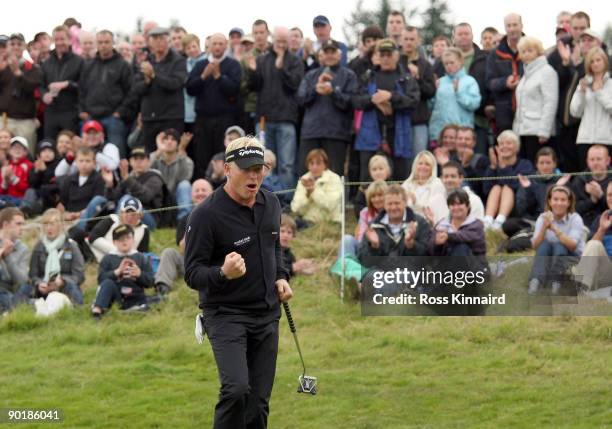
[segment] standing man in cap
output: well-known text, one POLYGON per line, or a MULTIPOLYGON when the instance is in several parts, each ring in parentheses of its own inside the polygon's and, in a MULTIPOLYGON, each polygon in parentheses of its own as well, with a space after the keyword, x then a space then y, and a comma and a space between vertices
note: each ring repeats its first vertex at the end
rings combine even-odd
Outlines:
POLYGON ((218 429, 267 428, 270 398, 274 380, 278 347, 278 323, 280 316, 280 301, 288 301, 293 294, 288 282, 288 273, 281 260, 280 231, 281 206, 276 196, 260 188, 264 177, 264 146, 253 137, 244 137, 231 142, 226 149, 225 173, 228 179, 225 185, 219 188, 193 211, 187 224, 185 258, 185 281, 189 287, 199 291, 200 307, 204 312, 204 329, 208 335, 219 371, 221 386, 219 400, 215 408, 214 427, 218 429))
POLYGON ((53 37, 55 48, 50 54, 49 58, 42 64, 43 77, 41 86, 42 100, 46 105, 44 116, 44 137, 55 139, 60 130, 67 129, 78 134, 78 96, 80 75, 84 62, 82 58, 71 51, 70 40, 70 30, 64 26, 58 26, 53 31, 53 37))
POLYGON ((21 33, 11 34, 9 41, 9 49, 4 53, 0 52, 0 115, 6 115, 8 120, 6 126, 14 135, 24 137, 28 142, 30 153, 35 153, 36 137, 36 100, 35 93, 42 80, 42 72, 39 66, 22 57, 25 49, 25 39, 21 33))
MULTIPOLYGON (((331 32, 332 28, 329 19, 322 15, 318 15, 313 20, 313 31, 316 37, 316 41, 312 45, 312 50, 308 53, 310 57, 306 59, 308 70, 311 70, 319 66, 317 56, 318 51, 324 43, 331 39, 331 32)), ((341 53, 341 58, 340 62, 342 66, 347 66, 348 62, 348 48, 343 42, 337 42, 341 53)))
POLYGON ((194 148, 195 178, 203 178, 210 160, 215 153, 223 151, 224 132, 230 126, 236 123, 239 117, 239 101, 240 85, 242 73, 240 63, 227 55, 227 40, 223 34, 218 33, 211 36, 209 56, 196 64, 190 73, 186 85, 187 94, 195 97, 195 105, 196 119, 194 129, 194 148))
POLYGON ((244 32, 241 28, 235 27, 230 30, 229 35, 229 44, 227 52, 228 56, 239 61, 240 61, 242 53, 242 48, 241 41, 244 36, 244 32))
POLYGON ((297 96, 300 103, 305 109, 301 132, 301 138, 298 161, 298 174, 300 178, 306 171, 306 158, 312 149, 324 149, 329 159, 329 166, 332 171, 340 176, 344 175, 344 166, 347 146, 351 142, 352 98, 356 93, 358 88, 357 78, 354 72, 340 64, 341 53, 338 42, 330 39, 322 45, 324 63, 324 67, 309 71, 305 76, 300 85, 297 96))
POLYGON ((184 126, 184 99, 183 88, 187 77, 186 66, 186 59, 180 54, 170 48, 169 29, 157 27, 148 32, 148 42, 152 52, 140 64, 140 69, 134 78, 131 94, 131 101, 136 103, 142 116, 143 126, 143 139, 147 152, 154 152, 156 148, 156 136, 165 129, 172 128, 182 133, 184 126))

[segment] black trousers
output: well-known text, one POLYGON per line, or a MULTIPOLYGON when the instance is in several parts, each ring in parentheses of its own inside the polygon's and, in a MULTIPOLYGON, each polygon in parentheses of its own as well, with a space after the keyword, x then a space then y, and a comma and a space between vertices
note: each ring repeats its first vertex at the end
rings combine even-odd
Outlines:
POLYGON ((44 115, 44 138, 56 139, 58 133, 64 129, 72 131, 77 134, 80 134, 78 127, 79 120, 77 111, 57 112, 51 112, 47 109, 44 115))
POLYGON ((301 176, 307 172, 306 160, 309 152, 314 149, 323 149, 327 154, 329 161, 329 167, 332 171, 340 176, 344 176, 344 170, 346 155, 346 150, 349 143, 344 141, 335 139, 303 139, 300 143, 298 158, 298 165, 297 167, 298 175, 301 176))
POLYGON ((179 134, 182 134, 184 129, 184 123, 182 119, 170 119, 172 120, 149 121, 143 123, 142 134, 145 147, 148 154, 157 150, 156 142, 156 138, 159 133, 167 129, 172 128, 178 131, 179 134))
POLYGON ((577 148, 576 141, 578 132, 579 124, 578 124, 567 127, 562 125, 558 128, 559 130, 557 138, 558 157, 560 158, 560 166, 562 171, 566 173, 583 171, 584 167, 581 168, 581 165, 586 166, 586 157, 582 161, 577 154, 577 148))
POLYGON ((262 315, 242 313, 221 307, 205 310, 205 329, 211 344, 217 365, 221 384, 219 400, 215 408, 214 429, 253 429, 266 428, 269 411, 269 403, 275 375, 278 347, 280 311, 276 310, 262 315))
POLYGON ((194 130, 194 135, 192 143, 194 154, 194 169, 193 180, 205 177, 206 170, 211 159, 216 153, 225 151, 224 141, 226 129, 237 123, 234 114, 229 114, 215 117, 204 117, 201 115, 197 115, 194 130))
POLYGON ((522 135, 520 138, 521 145, 520 150, 520 157, 526 159, 530 161, 535 165, 535 158, 537 153, 540 149, 544 147, 551 147, 550 140, 543 144, 539 144, 539 136, 526 136, 522 135))

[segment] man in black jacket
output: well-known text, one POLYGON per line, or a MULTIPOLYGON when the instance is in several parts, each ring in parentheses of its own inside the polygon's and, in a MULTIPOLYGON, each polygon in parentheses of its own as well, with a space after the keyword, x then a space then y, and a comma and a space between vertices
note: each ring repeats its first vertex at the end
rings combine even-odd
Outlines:
POLYGON ((50 54, 49 58, 42 64, 43 75, 41 91, 42 100, 46 105, 44 117, 44 137, 55 139, 59 131, 66 128, 78 134, 78 94, 79 88, 78 84, 84 62, 82 58, 71 51, 69 29, 64 26, 57 26, 53 32, 55 48, 50 54))
POLYGON ((594 145, 589 148, 587 155, 587 171, 593 174, 575 176, 571 183, 571 187, 576 197, 576 212, 581 215, 585 225, 590 225, 607 209, 606 192, 607 186, 611 179, 607 172, 610 165, 610 158, 608 147, 604 145, 594 145))
POLYGON ((160 132, 170 128, 177 130, 181 134, 184 128, 184 100, 183 89, 187 76, 185 58, 170 48, 169 30, 161 27, 156 27, 148 33, 148 41, 151 48, 151 54, 140 65, 140 71, 135 74, 130 97, 130 102, 135 103, 142 116, 143 126, 143 140, 148 153, 154 152, 156 148, 156 137, 160 132))
POLYGON ((301 139, 299 151, 298 175, 302 176, 306 171, 306 157, 311 150, 319 148, 323 149, 328 156, 330 169, 340 176, 344 175, 344 166, 347 145, 351 142, 352 96, 356 93, 358 86, 357 77, 351 70, 340 64, 341 52, 336 41, 330 39, 322 45, 324 61, 324 67, 309 71, 305 76, 300 85, 297 96, 299 102, 305 109, 301 132, 301 139))
POLYGON ((496 131, 498 135, 503 131, 512 129, 516 107, 515 90, 523 73, 523 65, 518 56, 518 42, 523 35, 522 30, 523 26, 521 17, 516 14, 509 14, 504 19, 506 33, 496 49, 489 54, 486 65, 486 81, 492 97, 495 108, 496 131))
POLYGON ((83 122, 94 118, 103 125, 107 139, 111 143, 115 144, 118 148, 122 159, 127 157, 126 139, 127 135, 127 129, 124 121, 129 120, 130 115, 127 96, 130 89, 132 78, 131 66, 113 49, 113 33, 107 30, 102 30, 96 34, 97 44, 97 52, 95 58, 84 65, 81 75, 79 99, 80 118, 83 122))
POLYGON ((434 96, 436 91, 436 84, 432 67, 428 60, 420 54, 419 50, 420 42, 420 38, 417 27, 409 26, 403 31, 402 42, 402 54, 400 58, 400 66, 410 73, 417 82, 420 90, 420 100, 411 116, 413 136, 413 155, 429 148, 429 144, 428 124, 431 114, 428 104, 428 100, 434 96))
POLYGON ((278 323, 280 316, 279 301, 287 301, 293 296, 288 281, 288 273, 283 265, 279 238, 281 209, 278 199, 270 192, 260 189, 264 175, 264 147, 257 139, 244 137, 230 143, 227 148, 224 168, 228 181, 195 208, 189 218, 185 236, 185 281, 189 287, 199 291, 200 306, 204 311, 204 329, 209 338, 218 368, 221 385, 219 400, 215 408, 214 427, 218 429, 251 428, 266 428, 269 410, 268 405, 273 385, 278 347, 278 323))
POLYGON ((289 30, 284 27, 277 27, 273 34, 273 48, 267 53, 257 58, 255 64, 249 63, 249 86, 257 92, 257 103, 256 116, 258 120, 265 118, 265 146, 276 154, 278 162, 277 168, 279 177, 286 189, 294 188, 296 182, 295 163, 297 146, 296 137, 296 127, 298 120, 298 106, 296 94, 303 75, 303 62, 297 57, 288 51, 288 42, 289 30))
POLYGON ((203 178, 209 163, 214 154, 224 151, 224 134, 226 129, 238 122, 240 114, 239 110, 240 106, 239 100, 240 86, 242 73, 240 63, 227 55, 227 40, 224 35, 219 33, 211 36, 209 43, 210 54, 206 59, 197 63, 192 70, 187 81, 186 88, 188 94, 196 97, 196 119, 194 131, 194 179, 203 178))
POLYGON ((42 72, 39 66, 25 59, 23 55, 25 44, 23 34, 11 34, 8 53, 0 53, 0 115, 6 115, 7 119, 6 127, 16 136, 21 136, 27 139, 31 154, 36 145, 36 108, 35 91, 40 85, 42 78, 42 72))

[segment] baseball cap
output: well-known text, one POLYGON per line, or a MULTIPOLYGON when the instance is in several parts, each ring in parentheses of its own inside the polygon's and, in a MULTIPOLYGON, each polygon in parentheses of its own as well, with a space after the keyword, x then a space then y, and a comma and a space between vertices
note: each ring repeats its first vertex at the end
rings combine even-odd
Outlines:
POLYGON ((241 44, 244 43, 254 43, 254 39, 252 35, 250 34, 246 34, 248 35, 243 36, 241 40, 241 44))
POLYGON ((133 228, 129 225, 125 224, 121 224, 114 229, 112 235, 112 239, 115 241, 120 239, 124 236, 128 235, 129 234, 134 234, 134 232, 133 228))
POLYGON ((339 50, 340 48, 339 44, 335 40, 329 39, 321 45, 321 49, 324 51, 330 49, 339 50))
POLYGON ((95 120, 89 120, 84 123, 82 130, 82 133, 86 133, 90 131, 90 130, 94 130, 97 132, 103 132, 104 130, 100 122, 99 122, 95 120))
POLYGON ((237 27, 233 27, 229 32, 229 36, 230 36, 235 33, 241 34, 240 35, 241 37, 244 36, 244 32, 241 28, 237 27))
POLYGON ((137 147, 133 149, 132 149, 130 153, 130 158, 139 157, 145 158, 148 156, 144 147, 137 147))
POLYGON ((170 34, 170 30, 168 28, 162 27, 156 27, 149 31, 148 36, 155 36, 164 35, 168 35, 170 34))
POLYGON ((43 150, 46 149, 50 149, 54 151, 55 151, 55 142, 51 139, 42 139, 42 140, 38 142, 37 148, 37 152, 39 153, 43 150))
POLYGON ((324 25, 330 25, 330 21, 329 20, 326 16, 321 15, 317 15, 313 20, 313 26, 324 25))
POLYGON ((593 38, 601 41, 602 39, 600 35, 596 32, 593 30, 589 28, 588 28, 581 34, 580 38, 581 38, 585 36, 593 38))
POLYGON ((129 211, 137 212, 139 213, 143 211, 143 208, 142 204, 139 199, 131 196, 122 201, 119 208, 120 212, 129 211))
POLYGON ((265 165, 264 154, 264 150, 258 147, 254 146, 249 146, 236 149, 225 153, 225 163, 234 162, 242 169, 247 169, 253 166, 258 165, 265 165))
POLYGON ((376 46, 376 50, 379 52, 393 52, 397 50, 397 46, 395 42, 393 40, 389 39, 382 39, 376 46))
POLYGON ((7 44, 7 43, 9 39, 9 37, 3 34, 1 35, 0 36, 0 44, 7 44))
POLYGON ((10 144, 11 146, 14 144, 19 144, 27 150, 29 150, 28 143, 27 139, 21 136, 15 136, 10 140, 10 144))
POLYGON ((227 128, 225 132, 225 135, 227 135, 231 133, 236 133, 240 135, 240 137, 244 137, 245 135, 245 131, 239 126, 235 125, 227 128))
POLYGON ((25 38, 24 38, 23 34, 19 33, 14 33, 9 36, 9 40, 12 40, 17 39, 23 42, 25 42, 25 38))

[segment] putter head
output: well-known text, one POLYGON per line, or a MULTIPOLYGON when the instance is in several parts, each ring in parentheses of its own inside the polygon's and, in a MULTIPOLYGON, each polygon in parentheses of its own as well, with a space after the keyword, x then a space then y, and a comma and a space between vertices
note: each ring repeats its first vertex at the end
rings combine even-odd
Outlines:
POLYGON ((317 378, 315 377, 303 375, 298 376, 299 384, 297 391, 299 393, 309 393, 313 395, 316 395, 317 378))

